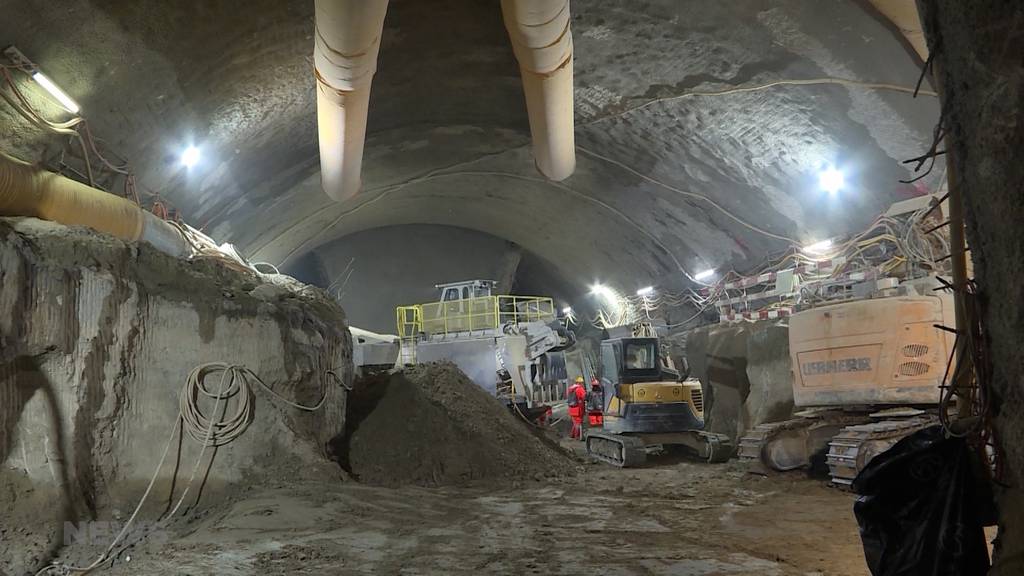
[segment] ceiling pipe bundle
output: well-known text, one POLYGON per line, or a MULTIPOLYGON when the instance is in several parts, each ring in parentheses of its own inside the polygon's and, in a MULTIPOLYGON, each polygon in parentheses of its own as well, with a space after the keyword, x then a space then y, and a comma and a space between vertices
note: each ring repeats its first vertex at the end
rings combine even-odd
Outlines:
POLYGON ((388 0, 315 0, 315 33, 314 62, 317 87, 317 109, 322 187, 334 201, 341 201, 355 196, 361 188, 361 168, 366 130, 371 83, 376 70, 380 41, 388 0))
POLYGON ((501 0, 504 21, 519 65, 529 118, 535 162, 540 172, 550 180, 560 181, 570 176, 575 168, 573 81, 573 45, 570 27, 569 0, 501 0))
POLYGON ((18 160, 0 154, 0 216, 13 216, 34 217, 70 226, 79 225, 129 241, 146 241, 161 251, 176 257, 188 257, 191 253, 190 245, 175 227, 127 200, 18 160))

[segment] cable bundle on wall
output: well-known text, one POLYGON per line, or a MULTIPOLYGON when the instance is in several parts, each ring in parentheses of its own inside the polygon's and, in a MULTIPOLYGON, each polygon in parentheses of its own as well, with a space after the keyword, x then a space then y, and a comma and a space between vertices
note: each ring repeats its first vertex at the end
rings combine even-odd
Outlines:
POLYGON ((80 143, 86 170, 86 184, 0 154, 0 216, 31 216, 68 225, 83 225, 125 240, 149 242, 162 252, 178 257, 213 259, 230 268, 249 273, 259 272, 232 248, 220 246, 206 235, 182 222, 178 213, 157 194, 149 193, 152 198, 151 211, 143 209, 135 176, 126 160, 112 162, 101 152, 85 118, 78 116, 64 122, 49 121, 32 106, 10 74, 8 68, 30 73, 19 66, 2 66, 0 70, 9 92, 0 87, 0 96, 31 124, 50 133, 74 137, 80 143), (97 157, 106 169, 124 177, 124 198, 96 188, 90 155, 97 157))
POLYGON ((800 291, 786 298, 769 301, 755 311, 780 309, 820 303, 834 297, 823 291, 834 285, 839 285, 854 272, 874 271, 881 277, 893 275, 906 278, 946 274, 949 268, 943 257, 950 252, 948 235, 941 224, 936 224, 935 209, 941 201, 911 212, 900 219, 883 213, 862 231, 835 245, 822 254, 809 254, 806 248, 793 244, 784 252, 768 258, 765 263, 744 274, 731 270, 722 274, 716 282, 700 290, 688 289, 677 292, 658 291, 629 297, 614 293, 614 306, 600 306, 596 317, 583 319, 599 329, 635 323, 641 316, 660 310, 688 307, 696 311, 684 321, 669 324, 671 329, 686 326, 714 308, 723 299, 748 296, 748 289, 729 287, 737 282, 787 270, 792 270, 799 280, 800 291))
POLYGON ((318 403, 312 406, 303 405, 284 398, 267 385, 252 371, 244 366, 227 364, 222 362, 212 362, 198 365, 189 375, 179 397, 180 416, 186 433, 196 441, 208 446, 220 447, 234 441, 244 433, 255 417, 255 400, 251 383, 255 383, 276 399, 292 407, 307 411, 315 411, 323 406, 327 396, 325 388, 318 403), (223 413, 214 425, 213 414, 208 418, 198 405, 202 396, 211 399, 217 404, 236 397, 236 410, 229 416, 223 413), (206 385, 206 377, 221 373, 220 386, 217 392, 212 392, 206 385))
MULTIPOLYGON (((30 72, 19 66, 0 66, 0 73, 8 90, 0 89, 0 97, 28 122, 39 129, 53 134, 72 137, 79 145, 85 170, 84 179, 90 187, 98 187, 91 157, 100 160, 101 166, 113 173, 124 177, 124 191, 122 196, 142 207, 137 180, 127 161, 122 158, 115 162, 102 153, 98 144, 101 140, 93 136, 86 118, 78 114, 66 121, 56 122, 46 119, 29 101, 8 69, 13 69, 27 74, 30 72)), ((153 199, 151 204, 152 212, 163 219, 170 219, 173 211, 176 220, 177 211, 166 207, 167 201, 160 198, 159 194, 147 192, 153 199)))

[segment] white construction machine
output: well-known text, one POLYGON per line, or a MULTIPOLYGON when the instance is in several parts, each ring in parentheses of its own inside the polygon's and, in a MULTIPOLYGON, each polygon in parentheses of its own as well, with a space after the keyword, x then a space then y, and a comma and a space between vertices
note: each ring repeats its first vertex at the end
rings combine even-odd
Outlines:
POLYGON ((954 337, 936 326, 955 326, 952 295, 932 291, 938 284, 923 281, 903 284, 888 295, 818 307, 795 313, 789 319, 790 356, 793 368, 792 390, 796 412, 793 419, 756 426, 739 441, 739 458, 756 461, 778 471, 807 467, 824 454, 834 484, 849 485, 860 470, 876 455, 882 453, 906 435, 936 423, 939 395, 954 337))
POLYGON ((355 327, 349 327, 353 345, 353 362, 355 370, 357 376, 362 376, 372 373, 390 370, 395 367, 399 356, 399 341, 398 336, 379 334, 355 327))
POLYGON ((400 362, 405 365, 445 360, 453 361, 474 382, 507 404, 525 412, 565 397, 566 385, 565 361, 561 352, 575 344, 575 336, 558 317, 551 298, 493 294, 495 283, 486 279, 437 285, 440 297, 437 302, 398 307, 396 311, 401 350, 400 362))
MULTIPOLYGON (((940 392, 954 344, 955 315, 953 297, 936 277, 944 273, 941 254, 948 251, 948 241, 939 234, 942 224, 934 224, 935 201, 928 196, 897 203, 875 223, 883 235, 874 237, 858 236, 851 243, 859 262, 838 261, 843 273, 820 273, 822 266, 835 266, 837 261, 816 264, 809 274, 807 266, 735 282, 748 291, 764 281, 779 283, 784 277, 792 288, 771 288, 737 298, 723 299, 723 318, 739 316, 729 307, 736 301, 773 300, 796 303, 775 308, 780 317, 787 317, 795 414, 789 420, 758 425, 748 431, 739 443, 739 457, 778 471, 809 467, 824 459, 835 484, 848 486, 873 457, 914 432, 938 422, 940 392), (873 248, 878 256, 864 257, 867 248, 873 248), (802 275, 809 275, 813 280, 794 283, 802 275)), ((747 318, 763 311, 741 311, 747 318)))

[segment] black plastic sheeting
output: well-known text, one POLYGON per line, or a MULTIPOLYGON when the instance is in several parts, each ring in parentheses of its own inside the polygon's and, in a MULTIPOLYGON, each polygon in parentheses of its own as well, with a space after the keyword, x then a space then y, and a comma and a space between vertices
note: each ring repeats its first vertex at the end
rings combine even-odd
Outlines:
POLYGON ((978 472, 977 459, 964 438, 946 438, 940 425, 920 431, 900 441, 890 449, 874 458, 854 480, 853 489, 859 496, 854 506, 868 566, 874 576, 971 576, 987 574, 990 564, 983 526, 995 524, 996 513, 990 483, 978 472))

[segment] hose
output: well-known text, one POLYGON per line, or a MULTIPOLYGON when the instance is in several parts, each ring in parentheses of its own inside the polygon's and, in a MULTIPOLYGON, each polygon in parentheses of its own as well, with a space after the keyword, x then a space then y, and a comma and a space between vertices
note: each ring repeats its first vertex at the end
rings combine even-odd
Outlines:
POLYGON ((179 396, 179 409, 184 431, 194 440, 204 446, 218 447, 228 444, 242 435, 254 419, 255 411, 255 404, 251 389, 241 368, 219 363, 210 363, 197 366, 190 374, 179 396), (237 397, 235 412, 228 417, 226 413, 214 424, 214 410, 209 418, 200 410, 199 401, 202 396, 213 399, 216 407, 233 397, 237 397), (206 387, 205 378, 216 371, 221 373, 219 390, 213 393, 206 387))
POLYGON ((254 372, 243 366, 217 362, 210 362, 198 366, 192 370, 179 396, 179 409, 185 432, 194 440, 205 446, 219 447, 230 443, 240 437, 255 418, 255 399, 251 384, 255 382, 276 399, 294 408, 306 411, 315 411, 322 407, 326 399, 325 388, 317 405, 309 406, 296 403, 278 394, 261 380, 254 372), (204 414, 198 405, 202 396, 214 400, 216 407, 237 395, 236 407, 231 415, 224 414, 215 422, 204 414), (206 387, 205 379, 216 372, 221 374, 219 391, 213 393, 206 387))

